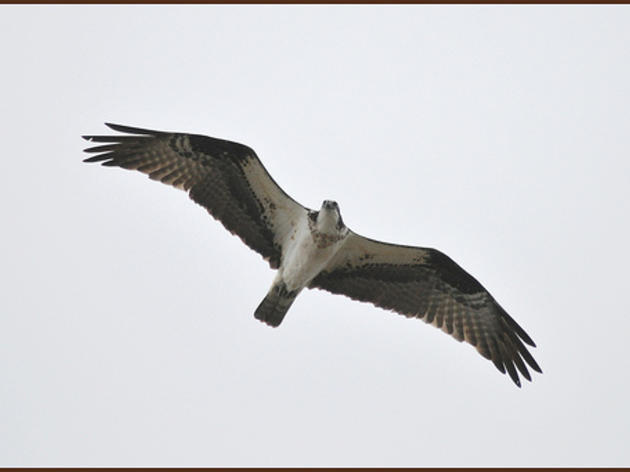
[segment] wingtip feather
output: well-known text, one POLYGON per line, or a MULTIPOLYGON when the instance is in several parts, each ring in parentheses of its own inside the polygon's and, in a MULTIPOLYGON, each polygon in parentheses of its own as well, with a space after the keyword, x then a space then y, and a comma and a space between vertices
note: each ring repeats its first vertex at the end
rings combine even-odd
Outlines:
POLYGON ((522 333, 518 333, 522 340, 527 344, 532 347, 537 347, 534 341, 523 331, 522 333))
POLYGON ((511 361, 505 362, 505 364, 509 375, 512 380, 519 388, 521 387, 521 383, 518 374, 514 365, 511 361))
POLYGON ((525 331, 500 305, 496 304, 503 319, 507 324, 508 326, 512 328, 525 343, 532 347, 536 347, 536 345, 529 335, 525 331))
POLYGON ((532 369, 541 374, 543 373, 542 369, 540 367, 534 359, 532 357, 531 362, 528 362, 528 363, 532 369))
POLYGON ((495 360, 491 361, 493 362, 495 366, 500 372, 504 374, 506 373, 505 368, 502 362, 495 360))
POLYGON ((123 125, 118 124, 109 122, 105 122, 104 124, 111 129, 117 131, 119 131, 126 132, 122 129, 124 128, 128 128, 123 125))
POLYGON ((111 129, 117 131, 124 133, 140 135, 150 135, 155 136, 159 135, 164 134, 163 132, 142 128, 134 127, 112 123, 106 122, 105 125, 111 129))

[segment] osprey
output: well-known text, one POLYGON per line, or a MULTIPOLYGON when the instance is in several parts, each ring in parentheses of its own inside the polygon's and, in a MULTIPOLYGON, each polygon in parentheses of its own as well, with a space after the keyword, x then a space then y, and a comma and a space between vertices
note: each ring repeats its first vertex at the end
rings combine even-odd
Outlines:
POLYGON ((351 231, 344 223, 337 203, 326 199, 319 210, 308 209, 289 197, 274 181, 250 147, 234 142, 200 135, 149 130, 106 123, 111 129, 127 134, 107 136, 82 136, 86 140, 103 144, 84 150, 95 155, 84 160, 140 171, 157 180, 188 192, 191 199, 202 206, 231 232, 263 257, 277 273, 269 291, 256 310, 255 318, 273 327, 279 326, 294 300, 304 288, 316 288, 339 294, 411 317, 419 318, 449 334, 457 340, 468 342, 503 373, 507 372, 516 385, 520 387, 519 374, 531 381, 526 364, 538 372, 542 371, 523 343, 536 347, 530 337, 478 281, 443 253, 435 249, 391 244, 369 239, 351 231))

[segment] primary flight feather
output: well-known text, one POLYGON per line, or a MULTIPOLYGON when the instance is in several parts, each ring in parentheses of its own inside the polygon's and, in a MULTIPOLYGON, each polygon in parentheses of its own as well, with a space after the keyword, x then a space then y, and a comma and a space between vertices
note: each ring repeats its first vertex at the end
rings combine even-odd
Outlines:
POLYGON ((204 207, 230 231, 263 257, 277 273, 269 292, 255 311, 255 317, 271 326, 279 326, 297 295, 305 288, 318 288, 423 320, 441 329, 459 341, 465 341, 476 347, 477 351, 520 386, 519 374, 531 381, 527 366, 541 373, 540 368, 524 344, 536 347, 531 338, 503 309, 480 283, 446 255, 434 249, 391 244, 377 241, 358 235, 344 225, 337 202, 325 200, 318 211, 303 207, 284 192, 270 176, 252 149, 242 144, 195 134, 155 131, 107 123, 110 128, 125 135, 83 136, 86 140, 101 144, 84 150, 95 155, 84 160, 140 171, 159 181, 187 191, 191 199, 204 207))

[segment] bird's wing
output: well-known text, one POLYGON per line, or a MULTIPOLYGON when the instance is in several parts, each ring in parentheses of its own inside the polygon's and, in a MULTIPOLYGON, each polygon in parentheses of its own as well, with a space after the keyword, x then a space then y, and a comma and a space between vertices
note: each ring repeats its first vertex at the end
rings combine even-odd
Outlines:
POLYGON ((277 268, 281 261, 283 244, 291 229, 291 222, 303 217, 308 210, 289 197, 275 182, 266 170, 252 149, 242 144, 200 135, 155 131, 111 124, 106 125, 126 135, 84 136, 86 140, 103 144, 84 150, 89 153, 99 153, 89 158, 84 162, 100 162, 104 165, 136 170, 148 174, 151 179, 157 180, 188 192, 191 199, 204 207, 231 232, 237 235, 250 247, 262 255, 273 268, 277 268))
POLYGON ((396 245, 372 240, 350 232, 344 245, 324 270, 311 283, 309 287, 323 289, 333 293, 340 294, 412 317, 417 317, 441 329, 459 341, 465 341, 476 347, 480 354, 493 362, 502 373, 508 373, 514 382, 520 386, 517 370, 527 379, 531 380, 526 364, 540 373, 540 368, 523 343, 535 346, 531 338, 506 312, 480 283, 446 255, 434 249, 396 245))

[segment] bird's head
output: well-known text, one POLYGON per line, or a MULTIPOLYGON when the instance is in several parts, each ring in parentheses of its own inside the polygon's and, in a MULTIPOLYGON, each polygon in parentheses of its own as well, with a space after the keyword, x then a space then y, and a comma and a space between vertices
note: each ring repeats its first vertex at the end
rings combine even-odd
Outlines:
POLYGON ((330 200, 324 200, 321 207, 321 211, 330 210, 337 211, 338 214, 339 212, 339 207, 336 201, 330 200))
POLYGON ((317 217, 317 225, 319 230, 323 232, 330 233, 342 230, 345 226, 343 222, 337 202, 330 200, 324 200, 317 217))

